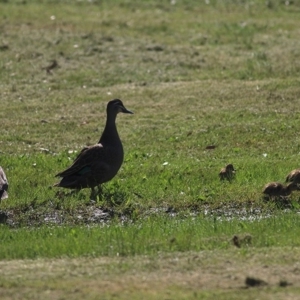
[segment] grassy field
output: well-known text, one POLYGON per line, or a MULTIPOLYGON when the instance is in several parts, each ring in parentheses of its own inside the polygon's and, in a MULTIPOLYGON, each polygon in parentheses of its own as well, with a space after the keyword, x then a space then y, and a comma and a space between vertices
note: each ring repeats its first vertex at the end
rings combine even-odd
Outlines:
POLYGON ((300 85, 300 6, 297 1, 220 1, 216 0, 128 1, 26 1, 0 0, 0 83, 1 93, 0 162, 9 180, 9 198, 0 203, 0 209, 7 217, 5 224, 0 225, 0 264, 3 271, 0 277, 0 299, 39 299, 41 291, 46 299, 81 298, 98 299, 100 291, 108 299, 213 299, 296 299, 299 292, 299 233, 299 192, 294 192, 288 203, 265 202, 262 198, 262 187, 269 181, 283 181, 290 171, 299 167, 300 141, 298 130, 300 123, 299 105, 300 85), (105 186, 101 200, 90 202, 88 189, 69 196, 67 191, 52 187, 56 180, 54 175, 68 166, 83 147, 97 142, 105 124, 105 109, 107 101, 119 97, 135 115, 118 115, 117 124, 125 151, 125 161, 117 176, 105 186), (218 171, 230 162, 237 169, 235 181, 219 182, 218 171), (246 288, 246 276, 255 276, 268 283, 258 288, 246 288), (54 59, 59 66, 47 70, 54 59), (239 242, 235 246, 231 240, 236 234, 239 242), (28 270, 34 273, 26 278, 28 270))
POLYGON ((54 228, 47 226, 29 229, 25 228, 14 230, 2 228, 0 235, 2 243, 0 255, 1 259, 37 258, 46 257, 51 258, 69 256, 73 257, 86 256, 117 256, 154 255, 160 252, 176 252, 229 249, 234 246, 238 248, 260 247, 281 247, 285 246, 300 247, 300 239, 297 233, 291 228, 298 227, 300 221, 298 216, 284 214, 263 219, 253 222, 239 220, 235 218, 229 221, 224 218, 215 219, 198 217, 194 218, 149 217, 130 224, 113 224, 101 226, 67 227, 63 226, 54 228), (237 243, 232 243, 235 235, 238 239, 237 243), (30 244, 25 243, 30 240, 30 244))
POLYGON ((16 299, 16 295, 22 295, 21 299, 88 299, 141 299, 212 299, 216 298, 221 299, 299 299, 299 259, 299 248, 270 248, 250 250, 245 253, 236 249, 193 252, 189 252, 173 254, 159 254, 154 258, 146 256, 125 257, 108 257, 70 259, 72 258, 52 259, 26 260, 0 261, 1 271, 5 273, 5 277, 1 275, 1 286, 0 293, 2 299, 16 299), (258 273, 263 283, 257 288, 250 288, 245 284, 246 278, 257 277, 258 273))

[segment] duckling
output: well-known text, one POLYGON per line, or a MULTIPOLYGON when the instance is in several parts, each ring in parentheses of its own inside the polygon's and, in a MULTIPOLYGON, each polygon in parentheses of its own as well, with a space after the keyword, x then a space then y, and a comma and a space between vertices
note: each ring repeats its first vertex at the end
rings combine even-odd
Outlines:
POLYGON ((42 68, 46 70, 47 74, 52 74, 52 70, 55 68, 59 67, 57 62, 55 59, 51 61, 51 64, 46 67, 42 68))
POLYGON ((107 112, 106 125, 98 143, 92 146, 83 148, 70 167, 54 176, 63 178, 53 186, 79 190, 85 188, 91 188, 91 200, 99 194, 101 188, 101 184, 110 181, 116 175, 122 164, 124 155, 122 143, 119 137, 115 121, 118 113, 122 112, 123 113, 133 114, 134 113, 126 109, 121 100, 115 99, 108 102, 106 112, 107 112), (98 186, 98 192, 96 192, 94 188, 98 186))
POLYGON ((235 177, 235 171, 236 171, 233 166, 232 164, 228 164, 228 165, 225 166, 227 167, 222 168, 219 173, 220 180, 224 180, 226 179, 230 181, 235 177))
POLYGON ((8 186, 8 182, 5 174, 4 171, 0 165, 0 200, 8 198, 8 192, 7 194, 8 186))
POLYGON ((286 182, 294 182, 298 184, 300 184, 300 169, 295 169, 293 170, 288 174, 286 178, 286 182))
POLYGON ((235 235, 233 236, 232 241, 232 242, 236 247, 241 248, 241 246, 246 245, 244 246, 248 246, 251 245, 252 239, 252 235, 248 234, 242 236, 240 235, 241 236, 235 235))
POLYGON ((279 197, 285 197, 289 196, 292 192, 293 191, 298 189, 298 187, 296 183, 292 182, 287 185, 286 186, 278 182, 271 182, 267 184, 266 184, 263 189, 263 194, 265 195, 265 199, 269 199, 279 197))

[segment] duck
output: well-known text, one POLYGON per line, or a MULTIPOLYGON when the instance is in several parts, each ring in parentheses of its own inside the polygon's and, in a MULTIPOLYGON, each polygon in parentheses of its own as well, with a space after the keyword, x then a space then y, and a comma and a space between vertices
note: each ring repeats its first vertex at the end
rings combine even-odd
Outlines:
POLYGON ((283 183, 275 182, 270 182, 265 185, 263 189, 263 194, 265 195, 265 199, 268 199, 280 197, 285 197, 289 196, 292 192, 293 191, 298 189, 298 187, 296 183, 292 182, 286 185, 281 184, 283 183))
POLYGON ((220 170, 219 174, 220 180, 224 180, 226 179, 230 181, 234 178, 235 174, 235 170, 236 171, 233 166, 233 164, 229 164, 227 165, 223 168, 220 170))
POLYGON ((123 147, 116 126, 116 118, 119 113, 133 114, 134 113, 125 107, 120 99, 114 99, 108 102, 106 110, 106 122, 105 127, 98 143, 91 146, 84 147, 75 159, 70 167, 54 176, 59 177, 62 179, 53 186, 71 189, 80 190, 86 188, 91 188, 91 199, 92 199, 101 193, 101 184, 109 181, 114 178, 123 163, 124 155, 123 147), (94 189, 98 187, 98 192, 94 189))
POLYGON ((234 235, 232 239, 232 243, 238 248, 240 248, 244 245, 247 246, 251 245, 252 241, 252 235, 248 234, 242 236, 241 235, 237 236, 239 235, 234 235))
POLYGON ((286 178, 286 182, 294 182, 298 184, 300 184, 300 169, 295 169, 293 170, 288 174, 286 178))
POLYGON ((0 200, 2 200, 8 198, 8 192, 7 194, 8 187, 8 183, 7 178, 4 171, 2 167, 0 165, 0 200))

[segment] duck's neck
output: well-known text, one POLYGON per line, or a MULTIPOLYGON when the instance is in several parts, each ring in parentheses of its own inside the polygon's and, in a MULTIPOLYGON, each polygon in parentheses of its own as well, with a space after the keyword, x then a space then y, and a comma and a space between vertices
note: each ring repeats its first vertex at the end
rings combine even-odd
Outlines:
POLYGON ((105 127, 101 137, 99 141, 99 143, 108 143, 114 141, 119 140, 119 136, 117 131, 116 122, 116 115, 108 115, 107 118, 105 127))

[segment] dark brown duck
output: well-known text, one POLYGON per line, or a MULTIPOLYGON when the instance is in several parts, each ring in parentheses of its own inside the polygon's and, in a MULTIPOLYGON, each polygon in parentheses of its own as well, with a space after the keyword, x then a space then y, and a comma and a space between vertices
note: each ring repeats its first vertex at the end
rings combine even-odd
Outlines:
POLYGON ((266 184, 263 189, 263 194, 268 198, 285 197, 289 196, 292 192, 293 191, 298 189, 297 184, 292 182, 287 185, 286 186, 278 182, 271 182, 267 184, 266 184))
POLYGON ((232 164, 228 164, 228 165, 220 170, 219 175, 220 180, 225 180, 225 179, 230 181, 231 180, 235 177, 235 170, 232 164))
POLYGON ((91 188, 92 190, 91 197, 95 196, 95 187, 111 180, 116 175, 122 164, 124 155, 122 143, 119 137, 115 121, 118 113, 126 113, 131 114, 133 113, 125 108, 121 100, 115 99, 107 103, 107 116, 105 128, 98 143, 92 146, 84 147, 69 168, 57 174, 56 177, 62 177, 61 181, 55 184, 54 186, 80 190, 84 188, 91 188))

